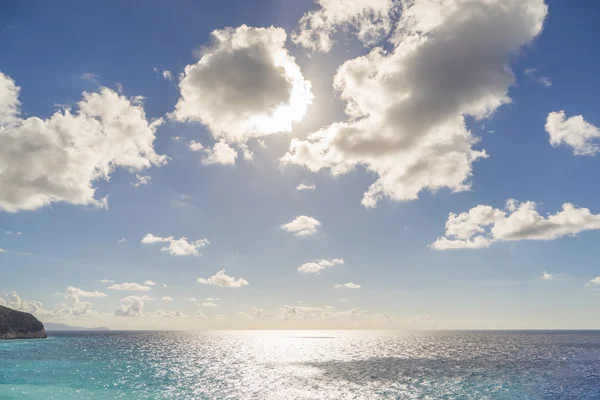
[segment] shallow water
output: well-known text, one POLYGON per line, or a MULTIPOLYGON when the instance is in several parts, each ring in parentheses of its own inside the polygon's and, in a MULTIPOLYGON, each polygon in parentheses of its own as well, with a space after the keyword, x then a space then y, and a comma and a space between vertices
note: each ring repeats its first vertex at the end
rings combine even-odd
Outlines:
POLYGON ((0 342, 0 399, 477 399, 600 399, 600 332, 436 332, 402 333, 340 331, 259 331, 255 332, 55 332, 46 340, 0 342))

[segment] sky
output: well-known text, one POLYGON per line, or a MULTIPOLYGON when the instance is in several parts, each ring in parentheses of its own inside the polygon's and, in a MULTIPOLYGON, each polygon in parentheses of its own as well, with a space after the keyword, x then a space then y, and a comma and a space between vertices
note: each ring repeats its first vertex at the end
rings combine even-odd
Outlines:
POLYGON ((141 5, 118 2, 13 2, 0 8, 0 304, 33 313, 43 321, 123 329, 600 329, 599 190, 595 184, 600 166, 600 81, 597 77, 600 4, 593 0, 269 0, 217 2, 182 1, 172 4, 150 0, 141 5))

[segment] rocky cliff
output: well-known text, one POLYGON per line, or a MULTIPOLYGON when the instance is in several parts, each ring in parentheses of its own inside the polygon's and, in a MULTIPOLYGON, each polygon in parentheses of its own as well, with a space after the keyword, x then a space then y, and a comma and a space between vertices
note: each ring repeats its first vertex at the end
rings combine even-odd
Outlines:
POLYGON ((14 310, 0 305, 0 339, 27 339, 46 338, 47 335, 43 324, 31 314, 14 310))

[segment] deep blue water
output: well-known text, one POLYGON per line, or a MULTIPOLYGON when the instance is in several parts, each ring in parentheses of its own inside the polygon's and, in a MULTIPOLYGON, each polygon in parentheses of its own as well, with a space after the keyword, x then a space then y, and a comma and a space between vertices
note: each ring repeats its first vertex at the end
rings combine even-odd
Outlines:
POLYGON ((195 333, 173 332, 54 332, 48 340, 0 341, 0 399, 600 399, 600 332, 437 332, 403 333, 328 331, 260 331, 256 332, 217 332, 195 333))

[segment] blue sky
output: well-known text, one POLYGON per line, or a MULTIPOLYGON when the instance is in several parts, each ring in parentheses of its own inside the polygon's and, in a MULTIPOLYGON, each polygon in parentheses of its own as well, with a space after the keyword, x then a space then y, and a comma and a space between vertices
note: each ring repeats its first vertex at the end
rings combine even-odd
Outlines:
MULTIPOLYGON (((526 0, 537 13, 526 15, 519 3, 490 0, 442 2, 350 2, 339 10, 335 1, 281 1, 243 2, 180 2, 175 7, 153 0, 140 7, 112 1, 95 4, 78 2, 10 4, 0 14, 0 72, 19 87, 19 120, 0 129, 0 152, 0 233, 1 302, 36 312, 44 321, 60 321, 82 326, 106 325, 115 328, 325 327, 456 328, 600 328, 595 318, 600 302, 593 279, 599 275, 597 246, 600 208, 595 180, 600 163, 594 145, 600 135, 597 25, 594 18, 600 6, 590 0, 571 2, 526 0), (77 198, 72 192, 57 197, 54 183, 70 175, 49 161, 61 146, 34 151, 27 161, 16 153, 53 131, 35 131, 28 143, 20 126, 30 117, 47 119, 67 105, 76 113, 83 92, 100 93, 103 87, 145 112, 142 123, 165 119, 155 130, 113 131, 110 154, 97 165, 109 165, 109 181, 98 177, 86 180, 96 190, 92 197, 77 198), (121 138, 131 134, 150 141, 154 153, 169 160, 138 168, 120 161, 121 138), (160 250, 170 242, 140 243, 147 233, 162 238, 210 241, 194 254, 180 255, 160 250), (445 232, 449 213, 462 214, 479 206, 497 210, 495 217, 470 216, 477 230, 455 225, 464 237, 445 232), (551 222, 505 220, 535 201, 539 219, 561 212, 562 203, 573 203, 575 212, 551 222), (249 118, 282 103, 301 114, 300 118, 278 118, 249 129, 249 118), (305 215, 320 222, 315 234, 298 237, 281 226, 305 215), (296 87, 310 80, 311 101, 278 92, 279 73, 296 87), (302 264, 339 258, 345 261, 314 274, 297 271, 302 264), (385 182, 377 204, 360 204, 370 186, 380 178, 385 182), (248 285, 197 283, 222 271, 248 285), (481 235, 480 248, 436 249, 434 243, 443 236, 459 248, 481 235), (411 159, 426 163, 422 179, 399 172, 411 159), (458 153, 438 153, 443 129, 451 133, 458 153), (426 138, 437 144, 430 148, 397 144, 391 138, 426 138), (458 164, 448 158, 483 150, 489 157, 458 164), (210 36, 214 30, 243 43, 241 52, 210 36), (32 164, 39 166, 46 188, 27 181, 32 164), (362 67, 380 73, 365 85, 355 84, 362 67), (111 290, 109 286, 132 282, 149 288, 145 291, 111 290), (439 26, 409 26, 411 12, 420 24, 440 14, 439 26), (217 151, 216 142, 238 154, 233 162, 217 151), (291 140, 318 154, 314 159, 294 149, 291 140), (290 124, 290 132, 265 132, 282 121, 290 124), (566 117, 549 127, 549 114, 563 110, 566 117), (388 51, 379 59, 366 57, 377 46, 388 51), (418 30, 429 42, 409 47, 418 30), (345 114, 345 106, 356 100, 361 112, 345 114), (315 32, 316 17, 325 18, 327 30, 315 32), (150 183, 133 187, 137 175, 151 177, 150 183), (324 31, 331 47, 311 40, 324 31), (358 140, 354 149, 342 147, 344 137, 358 140), (402 102, 403 90, 422 103, 402 102), (295 190, 300 183, 314 184, 315 190, 295 190), (378 33, 367 38, 356 33, 362 28, 378 33), (399 54, 404 47, 417 54, 414 59, 399 54), (326 139, 306 138, 322 128, 326 139), (517 199, 516 209, 504 208, 507 199, 517 199), (403 83, 398 69, 416 78, 403 83), (339 67, 338 77, 346 86, 331 87, 339 67), (270 68, 273 61, 298 70, 270 68), (243 158, 244 145, 253 153, 252 161, 243 158), (26 184, 28 193, 15 199, 9 193, 19 193, 26 184), (107 209, 92 203, 107 196, 107 209), (203 144, 200 152, 190 149, 191 141, 203 144), (231 106, 226 111, 215 106, 220 100, 231 106), (406 194, 414 183, 418 199, 406 194), (352 282, 361 288, 333 287, 352 282), (337 129, 340 121, 356 131, 337 129), (466 166, 471 171, 447 175, 466 166), (507 37, 487 35, 496 29, 507 37), (27 206, 37 196, 46 200, 27 206), (367 153, 370 145, 384 150, 367 153), (275 38, 285 32, 283 45, 275 38), (132 97, 143 96, 143 106, 132 97)), ((101 153, 90 143, 74 150, 84 155, 101 153)))

